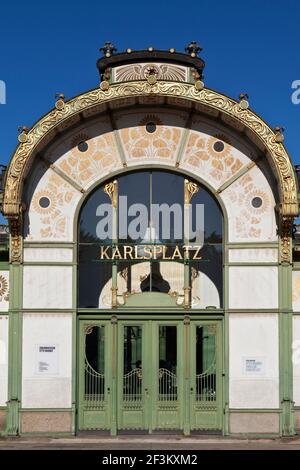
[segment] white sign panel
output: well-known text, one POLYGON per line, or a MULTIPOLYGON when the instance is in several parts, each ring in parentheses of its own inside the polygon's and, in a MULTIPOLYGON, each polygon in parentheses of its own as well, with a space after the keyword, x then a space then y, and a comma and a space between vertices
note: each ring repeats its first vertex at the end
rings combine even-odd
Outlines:
POLYGON ((41 345, 36 345, 36 374, 41 375, 57 375, 59 372, 59 356, 58 345, 56 344, 48 345, 50 344, 43 344, 41 345))
POLYGON ((243 373, 247 375, 259 375, 264 376, 265 374, 265 358, 263 357, 244 357, 243 360, 243 373))

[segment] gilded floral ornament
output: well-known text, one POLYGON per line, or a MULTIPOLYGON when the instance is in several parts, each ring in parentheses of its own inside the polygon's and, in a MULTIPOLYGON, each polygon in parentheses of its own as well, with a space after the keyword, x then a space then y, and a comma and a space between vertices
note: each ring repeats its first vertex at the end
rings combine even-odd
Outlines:
POLYGON ((111 201, 113 207, 116 208, 117 206, 117 180, 114 181, 109 183, 104 186, 104 191, 109 197, 111 201))
POLYGON ((10 238, 10 261, 13 263, 20 263, 22 260, 22 214, 20 214, 18 218, 11 218, 9 220, 10 238))
POLYGON ((189 204, 190 203, 193 196, 199 191, 199 187, 196 183, 192 182, 187 179, 185 179, 185 194, 184 201, 185 199, 185 204, 189 204))
POLYGON ((283 217, 281 221, 280 233, 281 239, 281 262, 286 263, 291 263, 292 261, 292 240, 291 235, 292 237, 293 218, 287 217, 283 217))

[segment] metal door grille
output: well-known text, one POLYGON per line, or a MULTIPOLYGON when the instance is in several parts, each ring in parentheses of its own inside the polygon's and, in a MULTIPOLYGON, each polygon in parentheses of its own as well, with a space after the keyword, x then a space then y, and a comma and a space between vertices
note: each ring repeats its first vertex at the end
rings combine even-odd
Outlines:
POLYGON ((99 373, 92 368, 85 356, 85 392, 84 396, 85 406, 88 408, 96 408, 101 405, 105 398, 105 378, 104 374, 99 373))
POLYGON ((215 357, 210 367, 206 371, 201 374, 196 375, 196 401, 211 402, 216 402, 216 357, 215 357))
POLYGON ((136 402, 142 400, 142 368, 136 368, 123 376, 123 400, 127 402, 136 402))
POLYGON ((167 369, 163 368, 159 368, 159 400, 162 401, 176 401, 177 399, 177 379, 176 374, 173 373, 167 369))

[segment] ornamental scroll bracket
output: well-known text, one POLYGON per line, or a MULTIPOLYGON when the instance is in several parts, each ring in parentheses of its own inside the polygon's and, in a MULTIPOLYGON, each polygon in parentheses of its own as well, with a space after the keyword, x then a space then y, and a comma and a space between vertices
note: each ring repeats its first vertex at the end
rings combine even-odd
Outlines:
POLYGON ((293 246, 292 243, 292 233, 294 221, 294 216, 285 216, 286 209, 284 209, 283 204, 276 205, 276 210, 278 211, 279 219, 279 225, 278 234, 280 237, 280 255, 279 259, 281 263, 285 263, 292 264, 293 260, 292 251, 293 246))
POLYGON ((23 251, 23 240, 22 236, 23 218, 22 211, 17 218, 8 218, 9 225, 10 237, 10 263, 22 263, 23 251))
POLYGON ((290 217, 282 217, 280 223, 280 227, 279 231, 280 237, 280 259, 281 263, 285 263, 292 264, 292 233, 293 223, 294 219, 290 217))
POLYGON ((117 180, 113 180, 115 181, 109 183, 105 185, 103 190, 109 197, 111 201, 113 207, 116 208, 117 206, 117 180))
POLYGON ((187 179, 185 179, 184 184, 184 189, 185 187, 184 194, 184 200, 185 204, 190 204, 192 198, 199 190, 199 185, 187 179))

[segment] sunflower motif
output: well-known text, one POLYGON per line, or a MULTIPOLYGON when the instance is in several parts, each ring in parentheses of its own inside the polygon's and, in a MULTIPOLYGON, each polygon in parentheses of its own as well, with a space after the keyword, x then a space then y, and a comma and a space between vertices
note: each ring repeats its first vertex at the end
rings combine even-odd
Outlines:
POLYGON ((70 151, 72 156, 76 159, 85 159, 86 157, 90 157, 96 150, 96 144, 95 140, 91 139, 87 134, 83 133, 78 133, 71 141, 71 147, 70 151), (83 144, 80 151, 80 149, 79 144, 83 144), (86 146, 86 150, 84 146, 84 144, 86 146))
POLYGON ((247 208, 251 213, 256 215, 260 215, 266 212, 270 206, 270 201, 268 196, 264 191, 260 190, 254 190, 249 193, 247 199, 247 208), (255 205, 253 205, 253 201, 256 197, 257 198, 262 201, 261 202, 261 206, 260 204, 259 207, 255 207, 255 205))
POLYGON ((42 238, 61 238, 66 234, 68 217, 67 214, 68 208, 70 208, 76 191, 56 173, 53 172, 48 175, 47 183, 47 188, 37 191, 32 200, 32 212, 39 214, 41 227, 39 231, 42 238))
POLYGON ((33 198, 32 203, 34 210, 38 213, 42 215, 46 215, 51 213, 55 210, 57 205, 57 201, 54 193, 47 190, 41 190, 36 193, 33 198), (44 208, 41 204, 42 197, 46 199, 47 206, 45 207, 44 208))
POLYGON ((8 291, 8 282, 6 278, 2 275, 0 275, 0 301, 7 301, 9 300, 8 291))
POLYGON ((210 170, 210 176, 220 184, 220 182, 234 174, 241 168, 242 164, 240 160, 232 155, 231 150, 231 144, 227 136, 221 134, 217 134, 206 139, 201 135, 195 132, 191 132, 187 146, 186 155, 188 163, 195 167, 201 167, 204 161, 209 162, 210 170))
POLYGON ((227 157, 228 157, 231 152, 231 145, 229 140, 226 135, 221 134, 217 134, 217 135, 210 137, 207 141, 207 150, 210 155, 214 158, 219 159, 223 159, 227 157), (215 144, 220 141, 220 145, 223 144, 223 149, 218 151, 215 148, 215 144))
MULTIPOLYGON (((141 132, 148 138, 152 135, 147 131, 146 126, 148 123, 152 123, 156 125, 157 126, 161 126, 164 124, 163 123, 159 117, 153 114, 149 114, 144 117, 144 118, 140 120, 139 124, 141 132)), ((162 130, 162 128, 161 127, 157 127, 155 133, 155 135, 156 137, 161 134, 162 130)))

